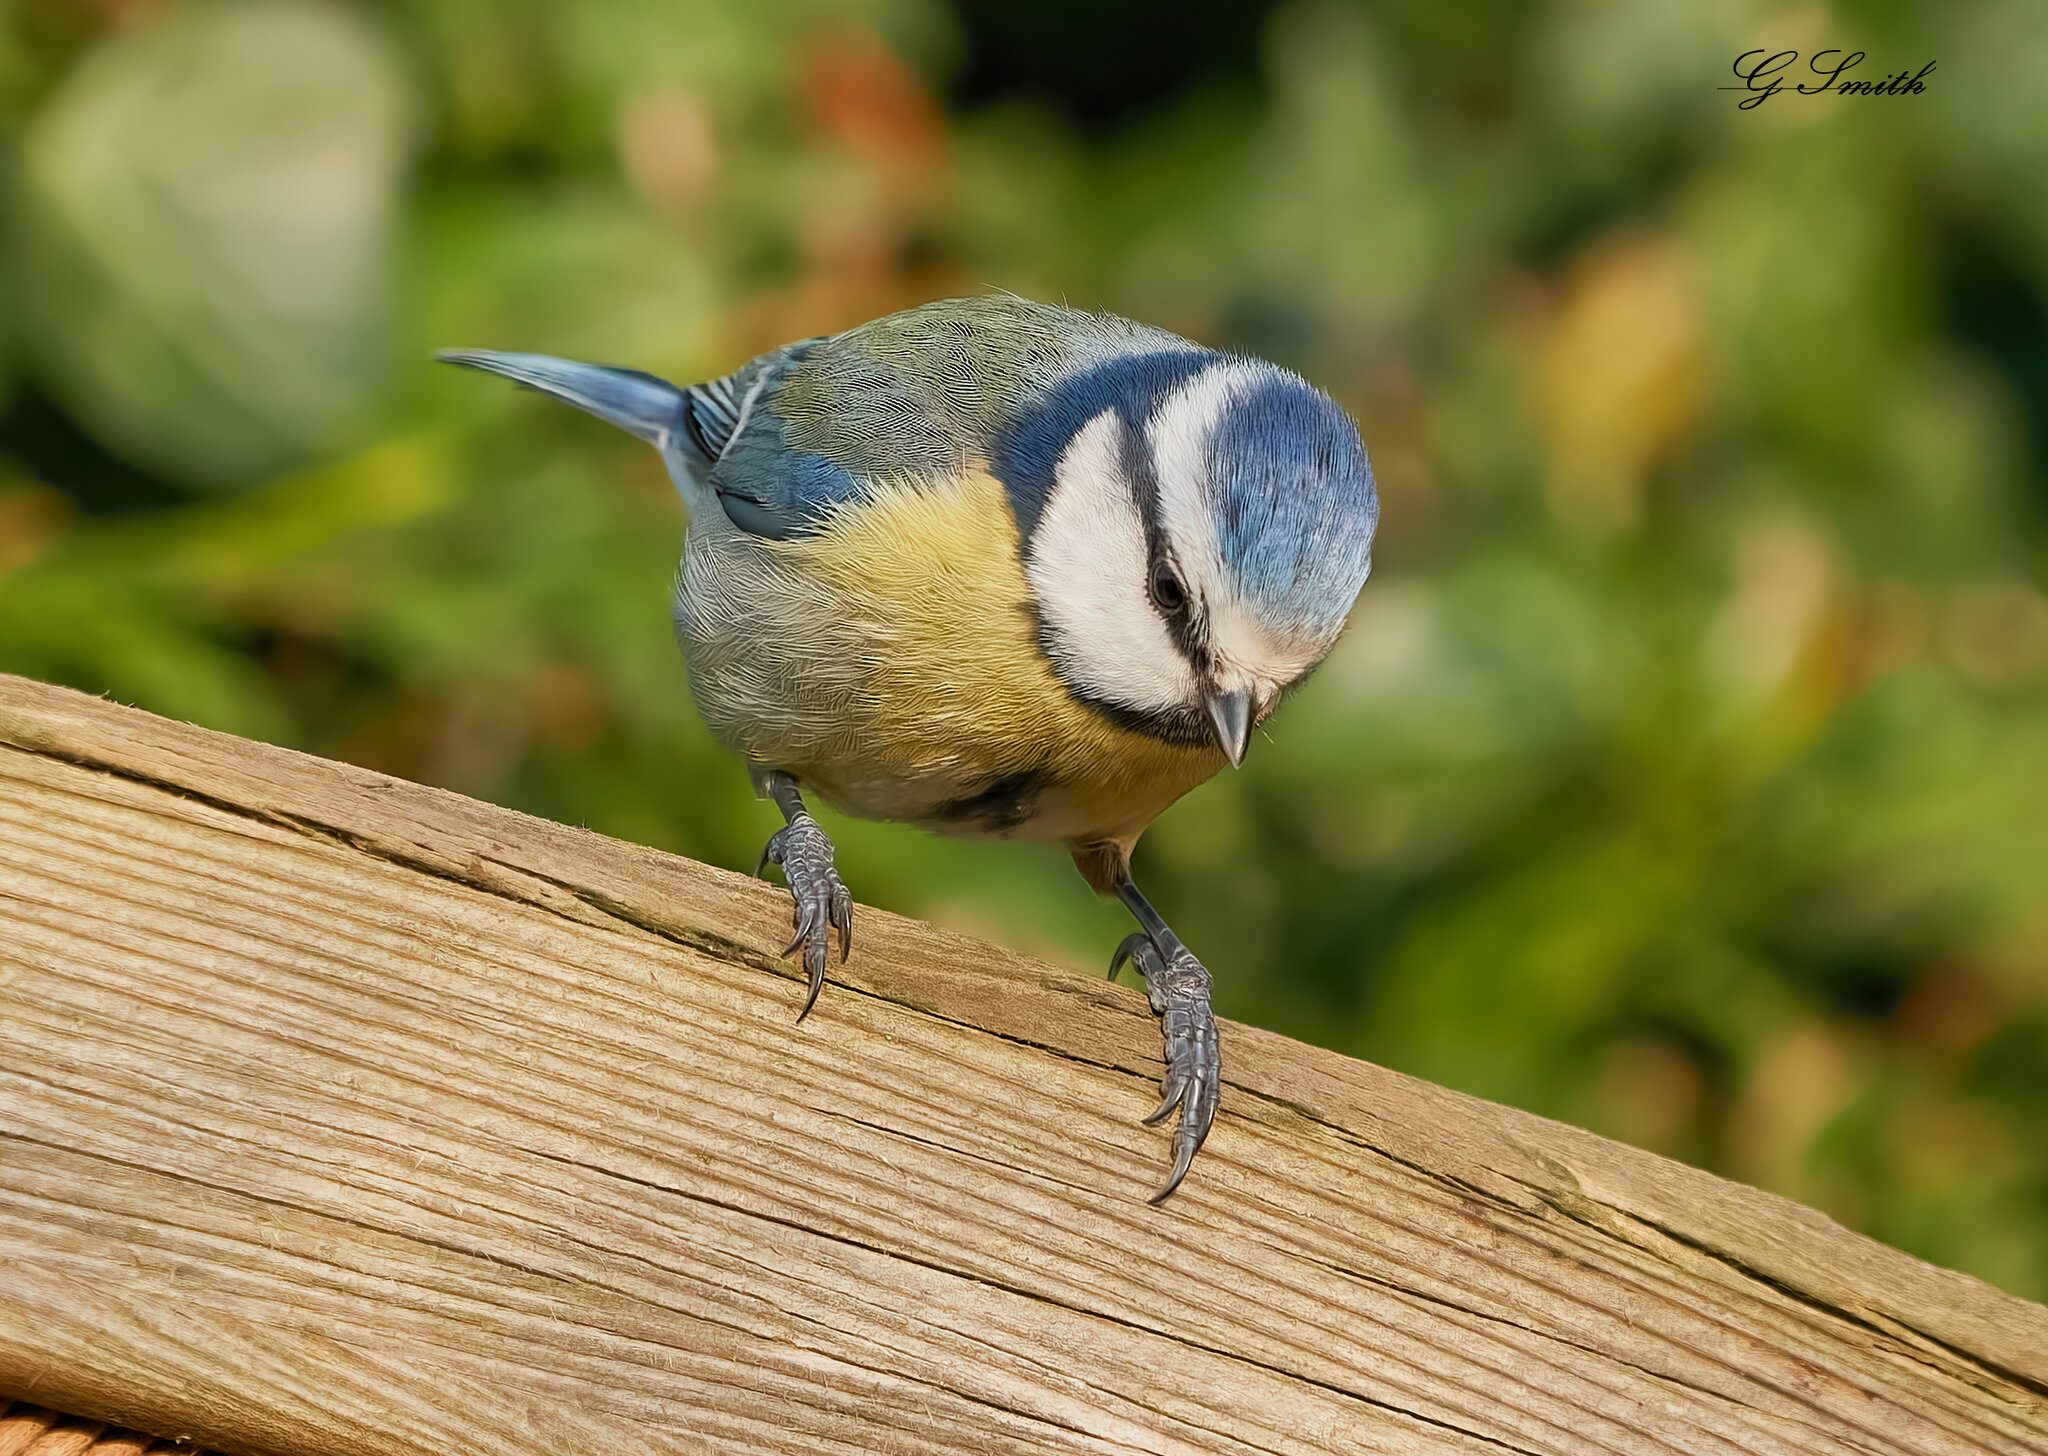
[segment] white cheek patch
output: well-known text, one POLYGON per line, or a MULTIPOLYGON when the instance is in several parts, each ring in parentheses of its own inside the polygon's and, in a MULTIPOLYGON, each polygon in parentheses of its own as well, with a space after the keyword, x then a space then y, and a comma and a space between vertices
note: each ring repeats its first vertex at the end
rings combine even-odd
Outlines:
POLYGON ((1033 595, 1049 631, 1051 651, 1063 679, 1090 696, 1139 712, 1179 708, 1198 699, 1194 674, 1148 599, 1149 562, 1144 524, 1123 475, 1120 421, 1112 410, 1093 418, 1070 442, 1056 465, 1054 483, 1033 535, 1026 568, 1033 595))

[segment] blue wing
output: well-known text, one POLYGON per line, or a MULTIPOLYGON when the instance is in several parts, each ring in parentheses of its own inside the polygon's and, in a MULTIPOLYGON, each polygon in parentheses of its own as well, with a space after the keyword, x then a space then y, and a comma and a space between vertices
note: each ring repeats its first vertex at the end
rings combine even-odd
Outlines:
POLYGON ((687 497, 698 486, 708 487, 726 516, 739 528, 762 537, 784 538, 814 531, 835 504, 858 497, 863 486, 855 474, 818 454, 789 444, 786 422, 775 408, 783 385, 818 341, 810 340, 770 352, 725 378, 683 388, 647 373, 533 354, 478 350, 445 350, 437 356, 445 362, 498 375, 573 405, 657 447, 687 497))
POLYGON ((809 339, 768 352, 725 378, 681 388, 643 373, 526 354, 462 351, 442 354, 447 361, 505 376, 569 402, 656 445, 695 510, 707 489, 734 526, 762 538, 783 539, 815 533, 838 507, 880 491, 951 477, 970 456, 990 460, 1006 484, 1020 522, 1030 527, 1066 439, 1096 412, 1113 404, 1140 414, 1159 393, 1215 357, 1169 334, 1109 317, 996 296, 923 305, 828 338, 809 339))
MULTIPOLYGON (((1051 486, 1056 461, 1075 432, 1101 410, 1114 407, 1140 422, 1170 388, 1221 357, 1167 333, 1118 319, 997 295, 925 304, 839 334, 776 351, 734 376, 721 416, 748 414, 710 475, 730 516, 747 530, 775 537, 806 534, 843 501, 922 482, 954 478, 969 459, 987 464, 1003 482, 1019 525, 1028 533, 1051 486), (745 394, 758 388, 753 411, 745 411, 745 394)), ((698 391, 729 389, 725 380, 698 391)))
POLYGON ((684 390, 686 434, 699 462, 700 477, 713 492, 723 513, 740 529, 764 538, 782 539, 814 533, 837 506, 860 497, 866 489, 866 479, 816 452, 798 447, 789 437, 788 423, 781 409, 783 393, 821 341, 813 339, 783 347, 758 358, 734 374, 684 390))
POLYGON ((956 474, 973 437, 958 421, 944 418, 944 400, 896 361, 876 356, 860 329, 851 333, 793 344, 764 355, 730 377, 686 390, 696 431, 692 441, 711 463, 705 477, 728 517, 741 528, 761 537, 781 539, 814 533, 837 507, 882 490, 956 474))

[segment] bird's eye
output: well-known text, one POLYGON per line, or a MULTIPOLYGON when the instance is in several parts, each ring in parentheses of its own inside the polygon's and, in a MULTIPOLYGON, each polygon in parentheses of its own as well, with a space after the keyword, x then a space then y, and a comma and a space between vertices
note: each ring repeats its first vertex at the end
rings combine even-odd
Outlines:
POLYGON ((1185 588, 1170 566, 1160 562, 1154 569, 1151 581, 1151 594, 1156 604, 1165 612, 1176 613, 1185 608, 1187 601, 1185 588))

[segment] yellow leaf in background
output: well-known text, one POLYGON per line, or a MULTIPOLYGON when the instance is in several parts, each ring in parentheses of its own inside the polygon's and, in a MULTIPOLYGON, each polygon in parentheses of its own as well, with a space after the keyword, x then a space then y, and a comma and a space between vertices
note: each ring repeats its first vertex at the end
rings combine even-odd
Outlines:
POLYGON ((1584 530, 1607 531, 1630 528, 1641 515, 1644 474, 1695 424, 1703 398, 1698 302, 1683 260, 1668 244, 1648 236, 1610 236, 1599 241, 1571 267, 1562 299, 1532 350, 1530 388, 1547 455, 1547 496, 1558 517, 1584 530))

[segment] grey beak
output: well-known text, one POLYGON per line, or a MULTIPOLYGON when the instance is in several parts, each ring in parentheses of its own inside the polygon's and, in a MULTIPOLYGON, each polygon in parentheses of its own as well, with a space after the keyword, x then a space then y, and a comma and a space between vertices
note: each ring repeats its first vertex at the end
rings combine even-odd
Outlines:
POLYGON ((1218 744, 1233 766, 1241 763, 1247 745, 1251 724, 1251 706, 1249 694, 1241 691, 1213 694, 1206 703, 1218 744))

